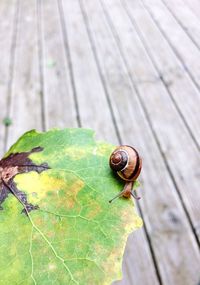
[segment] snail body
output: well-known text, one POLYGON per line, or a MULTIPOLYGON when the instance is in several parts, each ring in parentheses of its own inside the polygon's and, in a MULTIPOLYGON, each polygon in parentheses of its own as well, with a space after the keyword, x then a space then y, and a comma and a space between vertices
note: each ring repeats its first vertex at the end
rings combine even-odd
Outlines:
POLYGON ((126 181, 126 183, 122 192, 114 198, 114 199, 120 196, 123 196, 127 198, 130 198, 130 196, 134 196, 137 200, 138 198, 132 193, 133 185, 134 187, 134 182, 140 174, 142 166, 142 160, 138 153, 136 149, 130 146, 126 145, 122 145, 122 146, 117 147, 112 153, 110 157, 109 163, 112 170, 117 173, 119 177, 125 181, 126 181))

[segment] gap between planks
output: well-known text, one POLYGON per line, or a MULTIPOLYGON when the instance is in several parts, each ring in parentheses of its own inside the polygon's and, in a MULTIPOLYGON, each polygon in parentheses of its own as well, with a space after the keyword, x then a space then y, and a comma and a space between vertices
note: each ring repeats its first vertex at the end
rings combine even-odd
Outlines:
POLYGON ((179 59, 183 66, 193 82, 199 90, 200 89, 199 78, 200 76, 199 71, 200 69, 199 62, 195 59, 199 57, 199 51, 193 43, 187 36, 185 33, 177 23, 176 21, 170 14, 165 7, 163 3, 158 0, 152 0, 148 1, 144 0, 139 0, 143 3, 144 7, 148 12, 159 29, 160 31, 168 42, 174 52, 179 59), (171 36, 176 29, 176 35, 173 39, 171 36), (160 8, 156 10, 152 8, 157 6, 160 8), (166 23, 161 20, 169 21, 166 23))
POLYGON ((190 39, 199 50, 200 50, 200 22, 198 18, 190 8, 185 4, 183 0, 178 0, 174 1, 170 0, 166 1, 167 0, 161 0, 162 2, 176 21, 181 27, 190 39))
POLYGON ((129 18, 141 41, 146 52, 160 79, 163 83, 172 101, 183 121, 189 133, 197 147, 200 151, 200 132, 199 128, 200 120, 199 112, 198 103, 200 104, 200 97, 199 91, 182 68, 179 60, 173 52, 168 44, 160 32, 154 24, 154 22, 151 23, 151 19, 152 18, 148 19, 148 15, 138 2, 132 7, 144 12, 142 14, 144 21, 138 16, 137 19, 137 13, 134 14, 134 9, 132 9, 131 5, 127 6, 126 0, 123 6, 129 18), (170 78, 173 76, 173 70, 176 70, 179 75, 178 79, 174 74, 174 78, 170 78), (159 54, 159 50, 162 46, 162 53, 159 54), (151 28, 151 33, 146 32, 147 28, 149 31, 151 28), (149 24, 142 24, 143 21, 149 24), (154 44, 152 47, 150 43, 154 44), (166 59, 168 63, 165 64, 166 59), (135 15, 136 19, 133 19, 135 15), (181 90, 180 87, 184 87, 181 90), (144 33, 142 30, 143 27, 144 33), (187 94, 190 93, 190 96, 187 94))

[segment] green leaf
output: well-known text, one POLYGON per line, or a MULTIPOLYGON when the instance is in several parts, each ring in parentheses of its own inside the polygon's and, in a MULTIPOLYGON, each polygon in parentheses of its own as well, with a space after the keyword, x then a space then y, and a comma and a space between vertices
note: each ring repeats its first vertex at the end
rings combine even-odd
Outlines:
POLYGON ((120 198, 110 204, 109 200, 122 190, 123 182, 116 178, 110 169, 108 162, 110 154, 115 146, 102 142, 95 141, 93 131, 85 129, 66 129, 62 130, 54 129, 40 134, 34 130, 25 133, 11 148, 0 162, 0 202, 2 209, 0 213, 0 269, 1 283, 5 285, 9 284, 44 285, 54 284, 105 285, 121 277, 121 265, 125 244, 129 233, 142 226, 142 222, 135 212, 133 203, 131 199, 120 198))

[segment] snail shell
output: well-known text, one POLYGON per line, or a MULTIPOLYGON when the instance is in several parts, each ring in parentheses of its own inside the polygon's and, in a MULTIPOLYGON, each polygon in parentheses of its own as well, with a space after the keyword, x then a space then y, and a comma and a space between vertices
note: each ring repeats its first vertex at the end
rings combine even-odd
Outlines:
POLYGON ((138 153, 133 147, 125 145, 124 145, 117 147, 112 153, 110 157, 110 161, 109 161, 111 169, 117 173, 123 180, 128 181, 135 181, 139 175, 141 171, 142 165, 142 159, 140 158, 138 153))

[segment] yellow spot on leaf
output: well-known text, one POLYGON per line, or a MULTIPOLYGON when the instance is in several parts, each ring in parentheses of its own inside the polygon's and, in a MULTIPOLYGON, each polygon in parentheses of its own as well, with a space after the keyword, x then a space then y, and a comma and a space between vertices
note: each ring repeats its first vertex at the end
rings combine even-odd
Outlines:
POLYGON ((56 265, 51 263, 51 264, 48 265, 48 269, 52 271, 56 269, 58 267, 56 265))
POLYGON ((18 189, 24 192, 28 195, 28 201, 34 204, 40 204, 43 197, 47 204, 46 196, 51 195, 53 200, 56 201, 57 208, 58 208, 64 205, 67 209, 72 209, 77 200, 77 195, 79 191, 83 188, 84 182, 72 174, 70 173, 64 175, 57 173, 55 178, 55 172, 51 172, 50 170, 40 173, 32 171, 32 172, 20 174, 16 176, 14 180, 17 185, 18 189))
POLYGON ((74 204, 75 203, 77 199, 76 200, 78 192, 83 188, 84 184, 85 183, 81 180, 77 180, 71 185, 70 190, 70 192, 67 198, 68 199, 67 202, 68 208, 73 208, 74 204))
POLYGON ((46 196, 46 193, 50 191, 55 191, 59 190, 65 186, 65 181, 62 180, 62 179, 49 176, 48 172, 44 172, 40 174, 36 172, 32 171, 32 172, 20 174, 16 176, 14 180, 17 185, 18 188, 28 194, 33 194, 34 192, 34 195, 30 195, 32 196, 32 201, 40 199, 44 196, 46 196), (35 195, 36 192, 37 195, 35 195))

